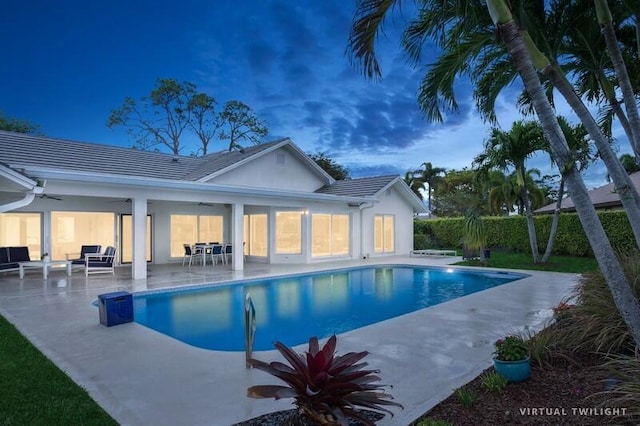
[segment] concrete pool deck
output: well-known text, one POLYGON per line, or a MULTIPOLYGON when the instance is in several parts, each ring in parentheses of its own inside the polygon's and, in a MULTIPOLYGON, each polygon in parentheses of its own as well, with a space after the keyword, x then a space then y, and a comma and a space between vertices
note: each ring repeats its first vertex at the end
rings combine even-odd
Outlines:
MULTIPOLYGON (((460 257, 438 258, 397 257, 305 265, 271 265, 246 263, 244 272, 238 273, 219 266, 183 268, 179 265, 150 266, 147 280, 131 280, 129 268, 119 268, 116 277, 105 275, 85 277, 81 270, 69 277, 62 271, 53 271, 45 281, 37 272, 28 273, 22 281, 14 274, 0 274, 0 312, 49 358, 79 384, 121 425, 230 425, 269 412, 293 407, 291 400, 256 400, 246 397, 246 387, 257 384, 276 384, 278 380, 263 372, 245 369, 245 354, 204 350, 187 345, 135 323, 106 328, 98 322, 98 309, 91 304, 100 294, 115 291, 135 291, 313 271, 343 267, 382 264, 442 265, 458 261, 460 257)), ((490 366, 493 341, 509 332, 540 329, 551 317, 552 309, 576 284, 577 274, 519 271, 529 273, 530 277, 339 335, 337 353, 367 350, 371 354, 365 358, 372 368, 380 369, 382 382, 394 386, 388 391, 406 408, 391 410, 396 414, 377 423, 382 426, 406 425, 490 366)), ((276 351, 254 352, 254 357, 265 361, 282 360, 276 351)), ((298 351, 306 351, 306 345, 300 345, 298 351)))

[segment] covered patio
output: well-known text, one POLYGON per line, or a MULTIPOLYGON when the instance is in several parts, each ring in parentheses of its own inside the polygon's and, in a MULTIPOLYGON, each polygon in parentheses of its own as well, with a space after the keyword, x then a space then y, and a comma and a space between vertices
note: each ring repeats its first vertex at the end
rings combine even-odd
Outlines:
MULTIPOLYGON (((108 274, 86 277, 78 271, 68 278, 63 271, 53 271, 45 281, 39 273, 29 273, 21 281, 16 274, 0 275, 0 312, 46 355, 83 388, 122 425, 229 425, 272 411, 292 408, 291 401, 253 400, 246 397, 246 387, 256 384, 271 384, 276 380, 262 372, 244 369, 244 352, 209 351, 187 345, 135 323, 106 328, 98 322, 98 309, 91 304, 100 294, 115 291, 138 291, 280 275, 354 266, 384 264, 445 265, 454 262, 459 258, 393 256, 381 259, 366 259, 295 265, 247 263, 243 270, 234 270, 228 265, 182 267, 178 265, 148 265, 146 279, 132 280, 130 267, 119 267, 114 277, 108 274)), ((570 290, 576 282, 576 274, 529 272, 530 277, 342 334, 338 336, 338 353, 367 350, 371 353, 366 359, 372 368, 380 369, 383 382, 394 386, 389 392, 406 408, 396 411, 393 418, 386 417, 379 425, 407 424, 446 397, 456 388, 469 381, 490 365, 493 341, 509 332, 540 329, 551 316, 551 310, 570 290)), ((266 361, 281 359, 275 351, 254 352, 255 357, 266 361)))
POLYGON ((156 265, 181 262, 185 244, 220 242, 236 247, 229 256, 231 269, 241 271, 245 260, 269 264, 304 264, 405 254, 413 248, 413 215, 426 211, 424 204, 398 175, 372 176, 337 181, 287 137, 238 150, 216 152, 200 157, 175 155, 92 143, 55 139, 40 136, 0 131, 0 247, 28 247, 32 261, 47 254, 54 261, 63 261, 67 253, 79 252, 81 245, 98 245, 115 248, 117 261, 130 267, 132 278, 146 280, 149 263, 156 265))

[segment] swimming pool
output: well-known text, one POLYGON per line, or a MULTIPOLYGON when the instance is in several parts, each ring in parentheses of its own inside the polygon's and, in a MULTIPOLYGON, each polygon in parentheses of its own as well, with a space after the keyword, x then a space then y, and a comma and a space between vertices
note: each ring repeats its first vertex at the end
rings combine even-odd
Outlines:
POLYGON ((211 350, 244 351, 244 299, 247 292, 251 295, 256 311, 256 332, 254 350, 270 350, 276 340, 291 346, 308 342, 309 337, 316 336, 320 339, 378 322, 526 277, 526 274, 503 272, 481 272, 462 269, 411 266, 407 265, 385 265, 372 267, 362 267, 247 281, 240 283, 218 284, 194 288, 134 293, 134 317, 136 322, 191 345, 211 350))

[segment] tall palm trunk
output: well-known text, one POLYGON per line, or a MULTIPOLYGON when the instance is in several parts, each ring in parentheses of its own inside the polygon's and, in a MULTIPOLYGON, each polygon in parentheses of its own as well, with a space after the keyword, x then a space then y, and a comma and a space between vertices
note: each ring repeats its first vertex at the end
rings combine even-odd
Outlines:
POLYGON ((636 97, 620 50, 614 28, 612 24, 613 19, 606 0, 594 0, 597 16, 609 55, 616 74, 625 104, 625 106, 631 127, 633 138, 630 142, 633 148, 634 152, 640 152, 640 116, 638 110, 636 97))
MULTIPOLYGON (((615 90, 607 79, 603 72, 600 72, 597 77, 599 83, 603 93, 613 112, 621 125, 626 136, 629 141, 633 141, 634 137, 630 123, 621 106, 621 102, 616 97, 615 90)), ((637 150, 638 147, 634 144, 630 143, 636 157, 636 161, 640 160, 640 150, 637 150)))
POLYGON ((558 193, 558 197, 555 208, 548 240, 546 248, 540 263, 546 263, 551 256, 556 237, 560 213, 561 209, 562 199, 564 195, 564 189, 565 183, 564 178, 561 177, 559 190, 558 193))
POLYGON ((640 196, 629 176, 602 133, 595 120, 564 75, 557 67, 547 66, 542 70, 552 83, 556 87, 579 117, 581 122, 593 140, 608 171, 629 220, 636 242, 636 246, 640 249, 640 196))
POLYGON ((634 295, 596 213, 595 209, 589 198, 585 184, 572 161, 570 151, 556 117, 555 113, 546 96, 523 39, 512 17, 505 0, 487 0, 487 6, 494 22, 498 29, 528 92, 560 169, 565 178, 583 228, 586 232, 589 242, 618 309, 627 326, 637 346, 640 346, 640 305, 634 295))
POLYGON ((531 202, 528 191, 524 182, 524 174, 522 168, 518 173, 523 174, 519 178, 519 186, 520 194, 522 198, 524 206, 524 212, 526 219, 531 251, 534 263, 538 263, 539 259, 539 253, 534 218, 533 218, 531 202))
POLYGON ((607 168, 631 225, 636 242, 636 246, 640 249, 640 196, 626 171, 608 143, 592 115, 577 94, 561 69, 551 64, 545 55, 537 49, 529 35, 524 33, 524 42, 536 65, 559 91, 577 115, 596 145, 601 157, 607 168))

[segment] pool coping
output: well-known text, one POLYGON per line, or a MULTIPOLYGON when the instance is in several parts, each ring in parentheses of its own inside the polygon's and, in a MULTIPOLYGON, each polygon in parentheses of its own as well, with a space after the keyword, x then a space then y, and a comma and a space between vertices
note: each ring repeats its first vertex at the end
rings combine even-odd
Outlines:
MULTIPOLYGON (((264 372, 244 369, 244 354, 205 350, 192 347, 135 323, 106 328, 98 323, 97 310, 90 302, 106 289, 81 286, 73 291, 44 292, 38 295, 0 298, 0 312, 46 355, 82 387, 122 425, 190 425, 231 424, 273 411, 292 408, 291 401, 254 400, 246 397, 246 387, 257 384, 271 384, 277 382, 264 372)), ((390 393, 406 408, 394 411, 395 417, 386 417, 377 424, 387 426, 409 423, 450 394, 456 388, 471 380, 491 364, 492 341, 508 332, 539 329, 550 320, 553 307, 564 298, 576 283, 577 274, 525 271, 529 277, 338 335, 337 353, 367 350, 371 354, 365 359, 374 369, 380 369, 382 381, 393 386, 390 393)), ((254 352, 254 357, 267 361, 281 359, 274 350, 254 352)), ((398 259, 402 263, 429 265, 428 258, 398 259)), ((118 289, 136 290, 136 283, 120 284, 118 289)), ((322 264, 309 269, 330 269, 332 265, 322 264)), ((303 352, 306 344, 295 348, 303 352)))

